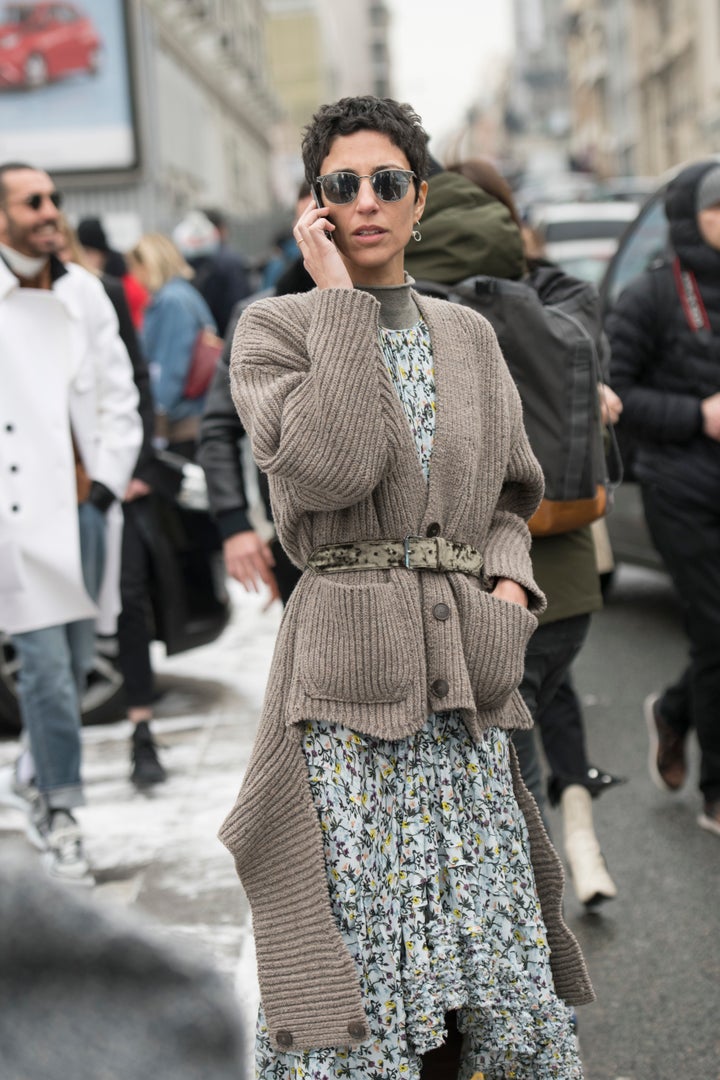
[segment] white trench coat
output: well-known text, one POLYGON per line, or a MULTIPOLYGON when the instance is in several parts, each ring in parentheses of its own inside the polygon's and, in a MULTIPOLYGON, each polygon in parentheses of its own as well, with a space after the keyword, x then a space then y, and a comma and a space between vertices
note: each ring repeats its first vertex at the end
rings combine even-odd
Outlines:
MULTIPOLYGON (((52 290, 23 289, 4 261, 0 260, 0 629, 12 634, 97 616, 98 612, 84 589, 81 570, 73 445, 73 435, 87 472, 121 499, 139 453, 142 433, 130 360, 119 336, 116 315, 99 279, 73 264, 54 281, 52 290)), ((119 607, 119 534, 123 523, 120 507, 115 503, 108 513, 108 551, 116 556, 108 559, 101 601, 110 617, 119 607)))

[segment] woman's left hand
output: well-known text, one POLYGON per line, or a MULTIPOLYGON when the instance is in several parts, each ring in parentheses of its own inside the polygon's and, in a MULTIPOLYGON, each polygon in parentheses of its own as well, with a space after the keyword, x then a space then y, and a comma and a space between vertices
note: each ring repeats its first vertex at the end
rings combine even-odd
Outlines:
POLYGON ((528 608, 528 596, 526 590, 516 582, 510 579, 500 578, 497 582, 495 587, 492 591, 491 595, 506 602, 516 603, 525 608, 528 608))

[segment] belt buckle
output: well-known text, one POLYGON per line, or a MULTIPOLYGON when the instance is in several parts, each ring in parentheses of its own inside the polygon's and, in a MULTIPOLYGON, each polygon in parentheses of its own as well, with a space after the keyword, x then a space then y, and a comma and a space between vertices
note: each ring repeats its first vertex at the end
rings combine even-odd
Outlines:
POLYGON ((413 534, 407 534, 404 538, 403 542, 404 554, 404 564, 405 568, 410 570, 414 568, 410 565, 411 554, 410 545, 412 540, 420 540, 424 538, 419 535, 413 534))

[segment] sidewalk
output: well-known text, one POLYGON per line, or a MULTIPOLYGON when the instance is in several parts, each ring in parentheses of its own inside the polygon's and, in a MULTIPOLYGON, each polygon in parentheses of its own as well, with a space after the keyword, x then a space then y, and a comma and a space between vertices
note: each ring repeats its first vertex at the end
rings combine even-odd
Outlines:
MULTIPOLYGON (((84 771, 87 805, 78 812, 97 883, 92 895, 101 903, 118 904, 137 910, 171 938, 189 941, 221 970, 234 978, 248 1026, 254 1022, 257 994, 248 907, 230 856, 215 834, 233 803, 251 750, 281 611, 278 604, 263 613, 264 598, 250 597, 233 589, 234 617, 219 642, 169 659, 159 649, 152 658, 163 693, 153 725, 169 780, 146 794, 137 792, 128 780, 130 727, 126 721, 84 729, 84 771)), ((0 844, 23 837, 23 815, 0 806, 0 844)), ((17 742, 0 741, 0 766, 15 761, 17 742)))

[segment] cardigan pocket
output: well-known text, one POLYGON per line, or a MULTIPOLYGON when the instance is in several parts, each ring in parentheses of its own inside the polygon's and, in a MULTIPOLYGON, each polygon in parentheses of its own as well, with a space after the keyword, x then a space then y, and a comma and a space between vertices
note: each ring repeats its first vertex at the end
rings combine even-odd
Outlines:
POLYGON ((479 710, 498 708, 503 705, 523 679, 526 646, 537 625, 537 618, 523 606, 497 598, 484 591, 474 579, 458 578, 454 584, 461 616, 463 651, 476 705, 479 710))
POLYGON ((295 672, 304 689, 311 697, 324 700, 354 703, 385 703, 402 701, 407 695, 412 675, 412 666, 405 662, 405 644, 417 632, 412 624, 407 599, 402 588, 392 581, 353 585, 341 584, 317 575, 303 598, 302 622, 298 624, 295 653, 295 672))

